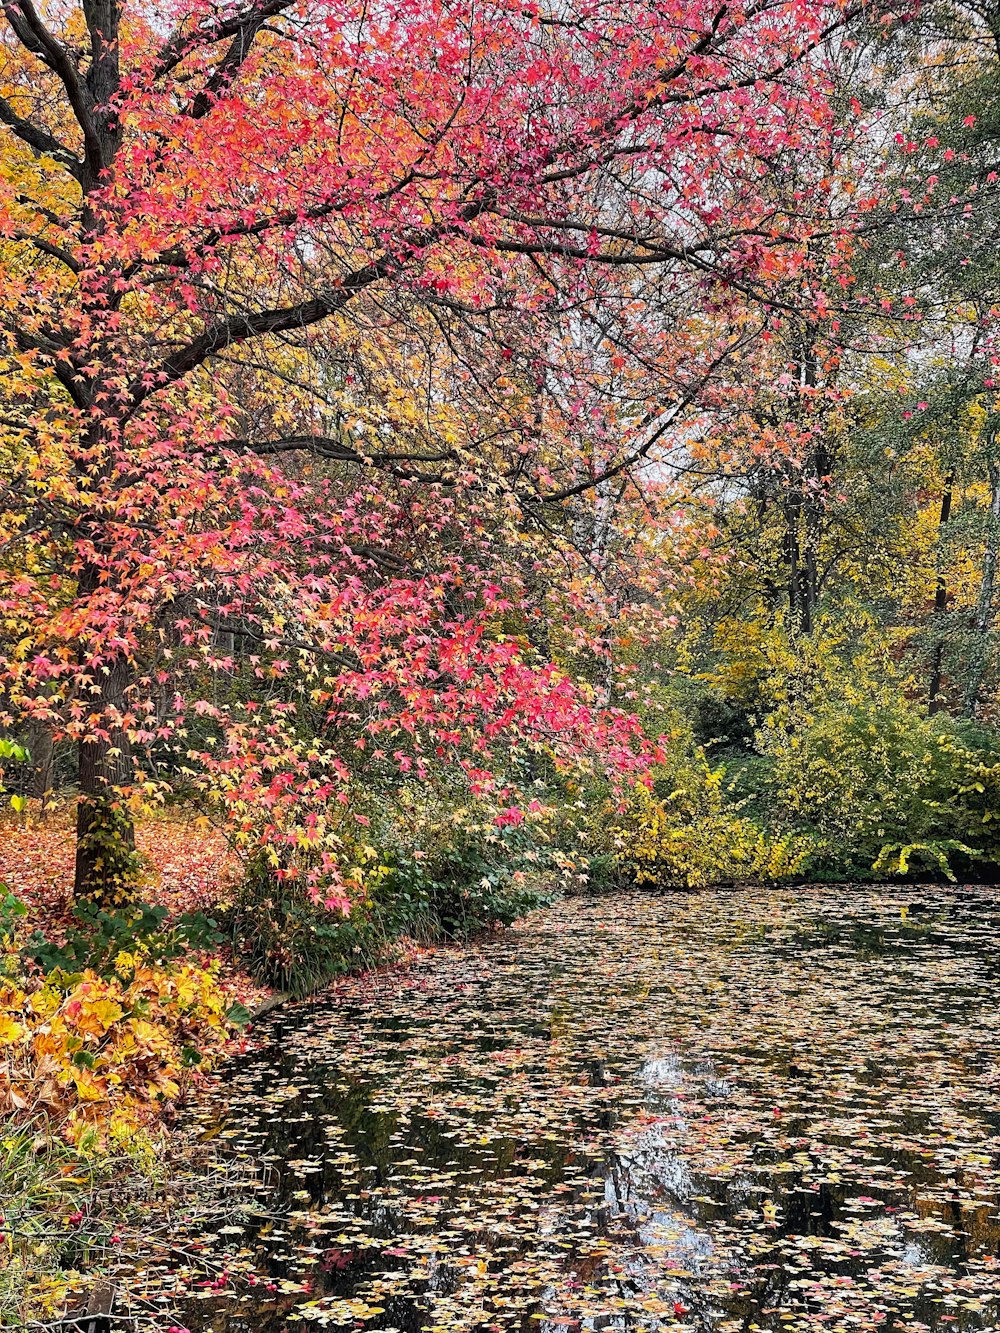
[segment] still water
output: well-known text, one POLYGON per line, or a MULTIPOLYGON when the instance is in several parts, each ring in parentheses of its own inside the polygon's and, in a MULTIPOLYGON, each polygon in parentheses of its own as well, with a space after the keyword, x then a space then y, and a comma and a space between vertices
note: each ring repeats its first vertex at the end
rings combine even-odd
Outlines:
POLYGON ((119 1273, 131 1326, 245 1333, 307 1328, 562 1333, 588 1330, 719 1331, 987 1330, 1000 1328, 1000 1033, 998 1014, 1000 892, 992 887, 879 890, 824 887, 657 896, 629 894, 564 901, 477 945, 433 953, 408 969, 345 982, 320 1000, 283 1009, 256 1030, 257 1049, 233 1064, 185 1128, 194 1158, 170 1185, 167 1215, 146 1255, 121 1255, 119 1273))

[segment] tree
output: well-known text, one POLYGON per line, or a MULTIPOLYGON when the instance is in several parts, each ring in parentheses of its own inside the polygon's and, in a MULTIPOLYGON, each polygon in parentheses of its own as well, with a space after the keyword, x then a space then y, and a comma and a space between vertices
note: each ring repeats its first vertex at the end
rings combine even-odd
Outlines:
POLYGON ((958 3, 926 5, 876 45, 883 120, 892 132, 880 209, 874 214, 865 238, 870 296, 896 327, 896 358, 911 386, 904 419, 914 419, 913 437, 932 434, 938 460, 935 508, 938 547, 931 571, 933 607, 926 638, 929 649, 929 708, 937 712, 952 696, 969 718, 976 715, 993 652, 991 626, 1000 491, 991 424, 996 407, 998 285, 995 200, 1000 170, 1000 104, 996 98, 999 16, 995 6, 958 3), (949 586, 948 562, 966 545, 978 549, 979 587, 975 592, 949 586))
MULTIPOLYGON (((18 460, 4 491, 4 673, 9 717, 44 719, 79 747, 78 894, 108 893, 129 854, 128 794, 156 774, 156 753, 213 782, 237 810, 269 805, 276 837, 307 803, 316 846, 328 806, 349 803, 346 749, 405 764, 448 755, 483 781, 496 731, 542 729, 558 746, 599 746, 618 764, 636 763, 633 721, 597 711, 561 671, 494 630, 497 614, 523 597, 516 571, 490 571, 491 536, 511 508, 534 516, 633 468, 655 448, 656 428, 611 445, 587 475, 531 426, 546 377, 533 349, 538 329, 570 310, 592 311, 592 271, 623 275, 605 329, 625 361, 645 356, 682 308, 719 315, 737 296, 769 317, 776 292, 797 267, 812 220, 809 191, 777 199, 763 177, 829 129, 821 45, 843 13, 815 0, 759 1, 737 12, 717 3, 577 4, 549 12, 533 3, 408 3, 389 11, 317 0, 154 6, 95 0, 39 11, 31 0, 3 4, 1 120, 5 128, 0 208, 6 352, 5 446, 18 460), (402 438, 390 423, 366 435, 344 410, 354 387, 335 350, 384 307, 415 341, 433 324, 436 348, 473 344, 479 371, 504 379, 505 439, 402 438), (221 707, 205 679, 233 669, 227 645, 239 639, 258 692, 221 707), (193 744, 194 718, 210 718, 215 734, 193 744)), ((654 373, 630 420, 651 423, 666 394, 681 414, 730 348, 723 341, 714 359, 669 357, 667 382, 654 373)), ((468 384, 469 365, 454 358, 444 382, 468 384)), ((336 885, 335 856, 318 855, 336 885)))

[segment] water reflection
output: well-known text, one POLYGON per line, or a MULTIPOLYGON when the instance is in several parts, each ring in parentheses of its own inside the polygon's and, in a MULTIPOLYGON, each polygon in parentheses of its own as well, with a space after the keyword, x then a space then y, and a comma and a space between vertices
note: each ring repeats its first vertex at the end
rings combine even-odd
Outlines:
POLYGON ((774 1330, 973 1330, 997 1328, 1000 1037, 995 1014, 997 895, 986 888, 944 892, 921 906, 889 894, 832 889, 663 897, 636 895, 560 904, 485 946, 441 954, 408 973, 344 984, 330 999, 285 1010, 263 1029, 260 1050, 229 1070, 221 1092, 188 1127, 197 1156, 170 1208, 170 1260, 122 1255, 119 1273, 139 1328, 173 1323, 197 1333, 272 1333, 310 1323, 338 1330, 539 1330, 774 1330))

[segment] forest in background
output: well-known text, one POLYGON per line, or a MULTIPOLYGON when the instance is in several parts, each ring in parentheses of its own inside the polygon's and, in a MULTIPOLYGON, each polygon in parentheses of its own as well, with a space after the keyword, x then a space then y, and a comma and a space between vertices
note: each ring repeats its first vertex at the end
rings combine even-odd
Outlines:
POLYGON ((242 6, 11 2, 0 20, 0 283, 4 296, 0 394, 0 698, 5 769, 0 1035, 13 1053, 0 1077, 0 1107, 33 1134, 43 1115, 67 1144, 102 1142, 156 1113, 207 1066, 262 985, 303 992, 408 940, 426 943, 512 919, 552 894, 638 884, 687 889, 744 882, 991 878, 1000 862, 1000 667, 996 623, 1000 542, 999 8, 989 3, 866 6, 769 0, 751 4, 407 3, 393 16, 353 5, 256 0, 242 6), (173 843, 208 846, 195 893, 177 892, 173 843), (38 851, 59 871, 27 874, 38 851))

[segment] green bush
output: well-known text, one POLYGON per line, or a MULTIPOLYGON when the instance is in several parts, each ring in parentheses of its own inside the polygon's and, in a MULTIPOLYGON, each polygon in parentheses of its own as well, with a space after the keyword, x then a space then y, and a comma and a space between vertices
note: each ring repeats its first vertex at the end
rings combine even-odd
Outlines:
MULTIPOLYGON (((116 957, 123 951, 130 952, 141 943, 146 958, 152 963, 160 964, 175 960, 193 951, 214 948, 223 938, 216 920, 200 912, 180 915, 169 921, 167 908, 138 902, 104 909, 92 901, 83 898, 74 905, 68 929, 60 930, 58 940, 50 939, 42 930, 36 930, 22 949, 22 955, 48 973, 57 969, 69 973, 90 969, 103 976, 114 974, 116 957)), ((4 902, 0 898, 0 935, 3 931, 4 902)))
POLYGON ((940 714, 931 717, 900 693, 894 697, 883 691, 868 700, 834 699, 814 707, 780 726, 770 719, 758 734, 758 743, 774 764, 774 797, 785 823, 805 831, 817 844, 816 868, 847 876, 905 875, 920 865, 953 877, 954 868, 979 858, 995 859, 999 850, 997 818, 1000 813, 1000 766, 993 748, 959 722, 940 714))
POLYGON ((260 853, 250 861, 229 919, 236 954, 256 977, 289 993, 304 994, 336 975, 377 962, 391 952, 394 941, 406 936, 424 943, 466 936, 477 930, 510 922, 553 896, 541 887, 549 859, 544 828, 527 820, 515 825, 497 825, 494 810, 475 804, 463 805, 428 786, 424 789, 402 788, 377 805, 372 801, 367 844, 341 847, 345 864, 350 863, 360 894, 348 917, 325 908, 303 874, 304 854, 281 874, 267 855, 260 853))
POLYGON ((330 910, 314 898, 303 876, 279 876, 267 856, 261 852, 250 861, 228 918, 236 957, 257 979, 291 994, 306 994, 329 979, 371 960, 365 922, 330 910))
POLYGON ((397 850, 388 871, 373 896, 376 909, 391 931, 427 938, 458 938, 489 925, 512 923, 517 917, 552 897, 536 887, 540 876, 537 862, 526 872, 525 858, 534 855, 537 845, 532 826, 470 828, 455 826, 448 840, 436 840, 431 849, 397 850))

